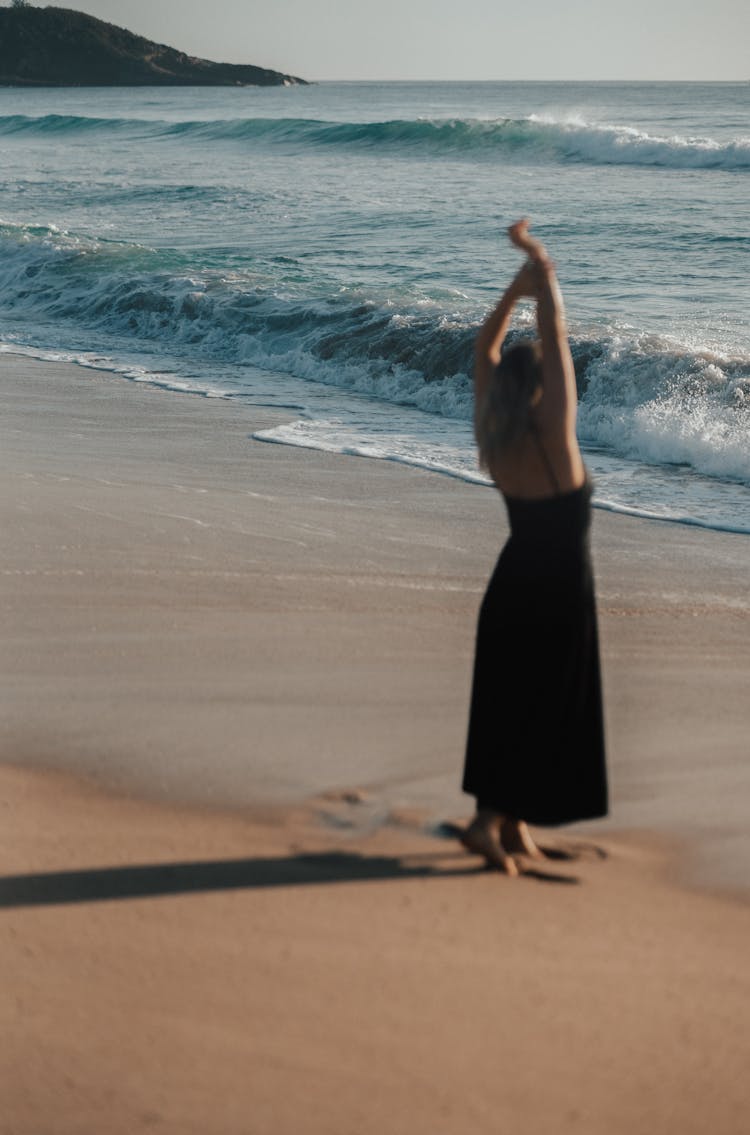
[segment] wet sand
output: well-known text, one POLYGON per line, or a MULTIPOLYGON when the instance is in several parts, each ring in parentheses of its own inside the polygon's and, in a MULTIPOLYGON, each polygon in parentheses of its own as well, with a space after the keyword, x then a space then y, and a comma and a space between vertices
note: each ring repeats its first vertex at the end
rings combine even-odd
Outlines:
POLYGON ((577 885, 526 877, 514 882, 483 872, 434 826, 469 811, 457 790, 466 720, 475 613, 506 528, 501 504, 492 491, 396 465, 261 444, 250 434, 280 419, 269 412, 142 387, 94 371, 2 355, 1 449, 3 694, 1 795, 6 909, 0 917, 4 969, 2 1087, 7 1131, 197 1131, 448 1131, 465 1121, 488 1133, 523 1118, 534 1130, 736 1132, 749 1101, 743 1075, 747 1012, 747 815, 748 539, 595 512, 594 532, 614 809, 610 822, 554 834, 554 846, 584 848, 578 859, 544 865, 547 874, 576 876, 577 885), (90 875, 94 869, 179 864, 170 872, 90 875))

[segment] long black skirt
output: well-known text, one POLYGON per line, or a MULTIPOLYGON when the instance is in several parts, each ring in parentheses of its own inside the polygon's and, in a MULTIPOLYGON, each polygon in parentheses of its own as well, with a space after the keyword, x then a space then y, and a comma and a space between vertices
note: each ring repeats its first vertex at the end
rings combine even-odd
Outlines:
POLYGON ((500 556, 486 592, 479 614, 468 739, 462 788, 477 798, 478 806, 534 824, 552 826, 606 815, 608 806, 598 637, 593 580, 587 540, 583 534, 578 538, 550 542, 511 537, 500 556))

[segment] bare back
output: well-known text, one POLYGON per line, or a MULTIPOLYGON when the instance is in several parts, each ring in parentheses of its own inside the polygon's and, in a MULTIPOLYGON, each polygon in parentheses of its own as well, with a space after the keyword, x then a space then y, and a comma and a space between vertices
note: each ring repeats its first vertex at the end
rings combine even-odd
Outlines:
POLYGON ((572 491, 581 487, 586 477, 585 468, 575 436, 566 436, 567 432, 558 430, 541 432, 538 427, 532 427, 503 455, 492 462, 489 471, 496 486, 503 495, 518 499, 540 499, 572 491))

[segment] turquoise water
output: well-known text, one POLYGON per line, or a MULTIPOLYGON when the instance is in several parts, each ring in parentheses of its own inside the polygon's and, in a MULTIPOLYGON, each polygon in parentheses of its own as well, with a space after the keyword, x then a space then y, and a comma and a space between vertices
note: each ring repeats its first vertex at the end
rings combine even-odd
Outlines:
MULTIPOLYGON (((293 421, 265 435, 267 440, 405 461, 479 481, 469 424, 471 344, 478 323, 518 263, 503 234, 508 222, 527 213, 554 254, 566 297, 579 385, 579 431, 596 479, 598 503, 617 509, 750 533, 750 286, 748 282, 750 142, 747 84, 490 84, 334 84, 278 89, 0 90, 0 345, 95 364, 170 388, 287 408, 293 421)), ((519 312, 516 331, 532 332, 529 310, 519 312)))

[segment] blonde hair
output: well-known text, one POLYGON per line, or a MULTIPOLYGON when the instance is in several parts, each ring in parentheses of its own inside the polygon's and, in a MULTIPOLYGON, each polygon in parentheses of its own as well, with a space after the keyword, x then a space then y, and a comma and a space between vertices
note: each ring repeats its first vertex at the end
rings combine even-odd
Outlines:
POLYGON ((505 351, 489 382, 482 404, 475 408, 475 434, 478 446, 480 466, 486 470, 516 442, 528 428, 533 397, 542 384, 541 347, 537 340, 527 340, 515 344, 505 351))

